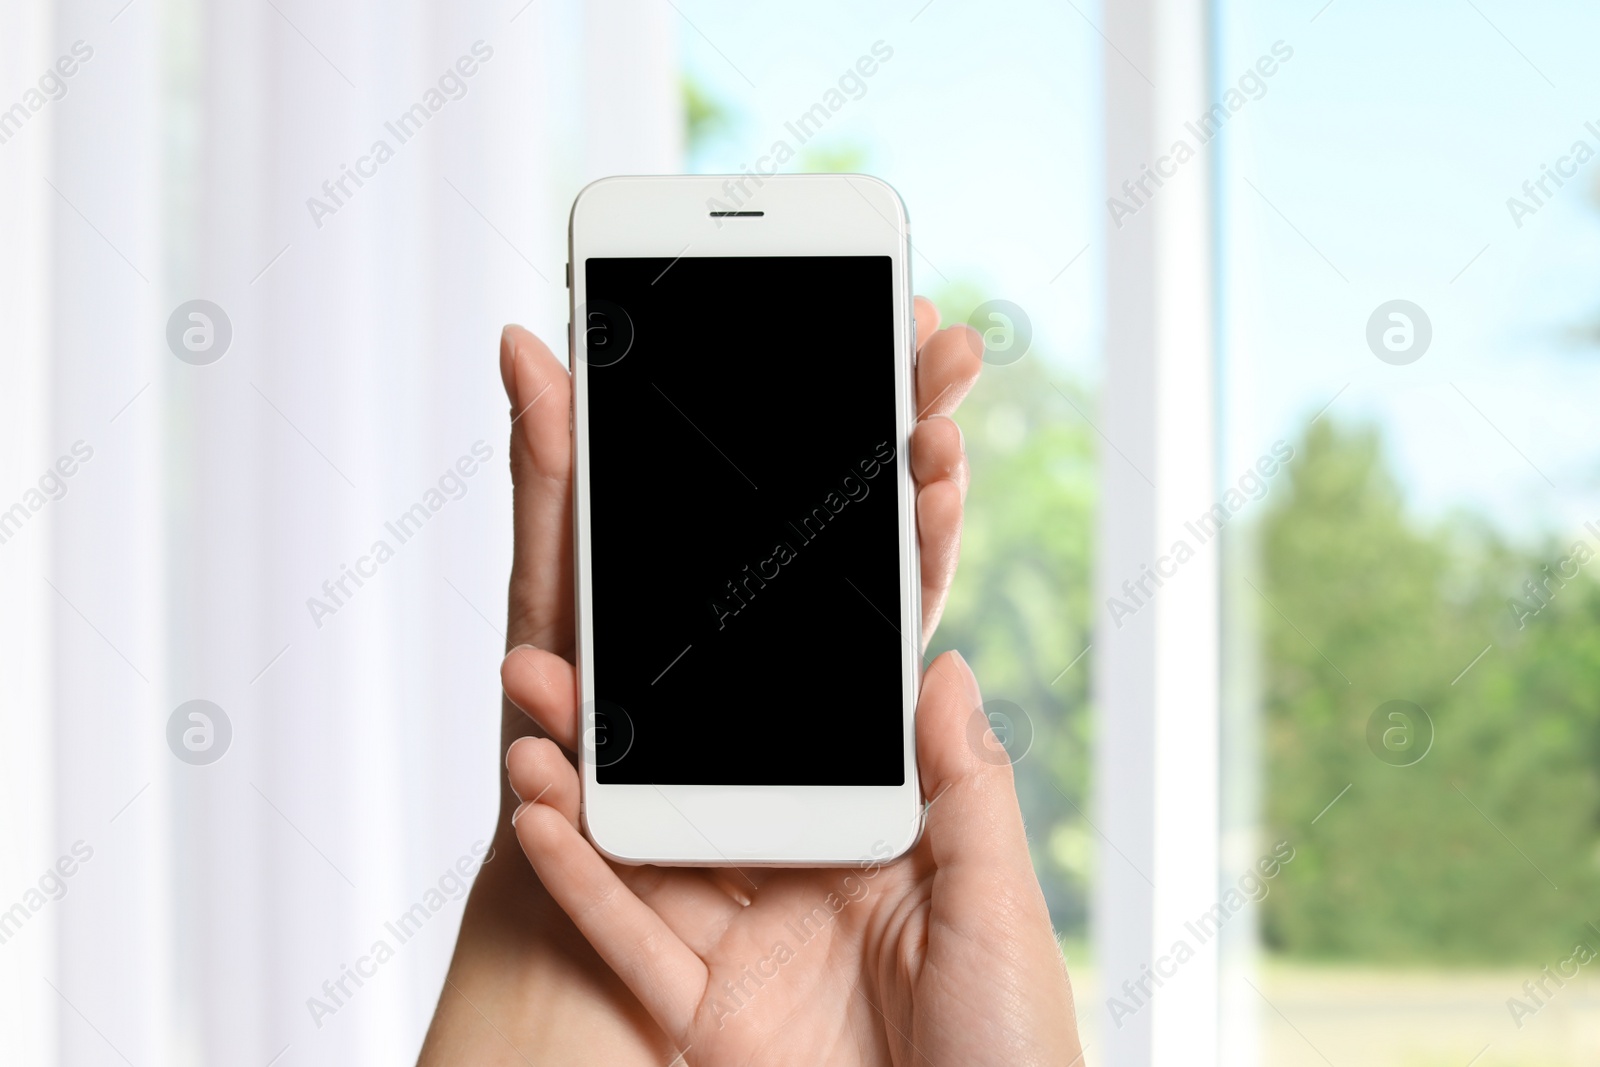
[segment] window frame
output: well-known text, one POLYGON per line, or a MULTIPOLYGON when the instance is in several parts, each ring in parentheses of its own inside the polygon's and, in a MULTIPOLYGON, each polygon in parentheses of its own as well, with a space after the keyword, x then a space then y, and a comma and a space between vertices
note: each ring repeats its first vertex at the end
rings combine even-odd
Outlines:
POLYGON ((1122 182, 1138 180, 1212 101, 1213 6, 1205 0, 1126 0, 1103 8, 1105 157, 1107 196, 1104 371, 1099 415, 1101 496, 1096 556, 1094 809, 1101 846, 1094 895, 1093 925, 1102 1003, 1096 1005, 1101 1059, 1109 1067, 1214 1067, 1219 1063, 1221 938, 1201 943, 1185 926, 1218 902, 1220 862, 1220 538, 1213 538, 1180 564, 1169 560, 1186 522, 1216 501, 1218 454, 1214 153, 1205 152, 1138 200, 1134 214, 1113 213, 1113 196, 1131 204, 1122 182), (1196 953, 1178 965, 1171 952, 1181 937, 1196 953), (1143 580, 1148 591, 1134 602, 1123 583, 1143 580), (1159 566, 1176 572, 1157 585, 1144 568, 1159 566), (1150 965, 1173 972, 1158 985, 1145 976, 1150 965), (1142 980, 1150 993, 1136 998, 1123 988, 1142 980))

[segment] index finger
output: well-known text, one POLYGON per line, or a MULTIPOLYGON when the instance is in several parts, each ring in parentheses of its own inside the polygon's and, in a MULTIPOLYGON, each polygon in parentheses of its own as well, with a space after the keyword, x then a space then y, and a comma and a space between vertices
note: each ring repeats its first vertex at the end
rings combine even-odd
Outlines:
POLYGON ((513 487, 514 544, 508 620, 507 647, 528 643, 567 654, 573 645, 571 525, 571 440, 569 434, 571 389, 568 371, 541 340, 522 327, 507 326, 501 338, 501 373, 512 407, 510 457, 513 487))
POLYGON ((501 664, 502 689, 510 701, 539 725, 551 739, 570 752, 578 750, 580 726, 576 696, 576 669, 570 661, 554 653, 527 645, 511 648, 501 664))

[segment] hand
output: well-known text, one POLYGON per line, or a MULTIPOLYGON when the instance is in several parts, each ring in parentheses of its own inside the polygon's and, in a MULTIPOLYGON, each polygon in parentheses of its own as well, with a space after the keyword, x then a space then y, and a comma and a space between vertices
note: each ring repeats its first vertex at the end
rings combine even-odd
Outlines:
MULTIPOLYGON (((523 1049, 537 1051, 540 1064, 595 1062, 665 1064, 677 1051, 642 1006, 558 909, 526 864, 513 861, 516 841, 510 819, 518 801, 505 787, 495 845, 501 860, 484 866, 469 900, 452 966, 420 1062, 524 1063, 523 1049)), ((508 615, 508 647, 519 650, 503 670, 547 663, 553 671, 530 672, 555 702, 564 676, 569 702, 573 644, 569 410, 570 390, 567 372, 537 337, 511 326, 502 335, 500 369, 511 403, 515 546, 508 615)), ((982 344, 965 326, 936 332, 939 318, 931 303, 919 298, 916 307, 920 348, 916 382, 920 408, 911 448, 912 471, 917 483, 925 636, 937 625, 955 568, 967 471, 960 432, 949 417, 977 379, 982 344)), ((537 730, 508 700, 502 707, 503 745, 537 730)), ((538 708, 540 698, 523 690, 521 699, 538 708)))
POLYGON ((697 869, 618 866, 606 862, 579 831, 579 778, 566 752, 576 747, 579 730, 571 664, 547 654, 508 657, 504 680, 510 697, 527 708, 551 736, 517 740, 507 759, 512 788, 530 799, 513 817, 521 845, 550 894, 633 993, 687 1061, 701 1067, 721 1065, 1067 1065, 1081 1059, 1069 982, 1030 857, 1008 761, 983 758, 966 739, 981 698, 975 678, 958 652, 942 655, 926 673, 917 716, 917 751, 928 808, 924 835, 912 853, 890 864, 849 869, 697 869))

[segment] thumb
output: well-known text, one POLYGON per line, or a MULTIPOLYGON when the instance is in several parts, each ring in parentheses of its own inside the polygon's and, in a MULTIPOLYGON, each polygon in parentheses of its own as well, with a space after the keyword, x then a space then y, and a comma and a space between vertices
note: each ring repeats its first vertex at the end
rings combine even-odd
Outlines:
POLYGON ((949 989, 944 1015, 965 1012, 994 1063, 1082 1063, 1070 984, 1050 920, 1048 908, 1031 863, 1009 757, 992 737, 974 674, 957 652, 937 658, 927 673, 918 710, 918 752, 929 801, 924 843, 935 864, 925 972, 936 976, 936 981, 921 980, 919 989, 949 989), (973 970, 974 946, 984 965, 973 970))
POLYGON ((1016 794, 1009 754, 995 739, 983 707, 977 680, 961 654, 951 650, 937 658, 926 672, 917 715, 917 750, 925 797, 929 804, 924 833, 938 869, 957 877, 965 870, 979 876, 1012 878, 1025 872, 1029 881, 1034 881, 1023 821, 1016 794))

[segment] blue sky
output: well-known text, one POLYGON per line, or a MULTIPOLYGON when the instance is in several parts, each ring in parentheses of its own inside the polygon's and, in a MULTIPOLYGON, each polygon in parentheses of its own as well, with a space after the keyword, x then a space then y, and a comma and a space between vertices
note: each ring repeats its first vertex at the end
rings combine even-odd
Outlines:
POLYGON ((1581 137, 1600 150, 1584 121, 1600 119, 1591 46, 1600 30, 1600 9, 1577 3, 1381 3, 1352 0, 1287 5, 1227 0, 1221 8, 1222 73, 1241 68, 1278 38, 1292 43, 1296 57, 1227 135, 1222 168, 1228 445, 1236 460, 1260 450, 1260 442, 1319 408, 1349 383, 1329 414, 1381 423, 1415 510, 1437 519, 1464 505, 1523 535, 1548 527, 1576 537, 1583 518, 1599 517, 1594 400, 1600 393, 1600 349, 1575 337, 1600 320, 1600 160, 1594 160, 1518 229, 1505 203, 1581 137), (1378 361, 1364 345, 1364 324, 1376 306, 1394 297, 1412 300, 1430 314, 1435 340, 1420 361, 1401 368, 1378 361))
MULTIPOLYGON (((1584 121, 1600 122, 1600 75, 1586 50, 1600 35, 1600 8, 1579 3, 1423 2, 1224 0, 1219 10, 1219 82, 1228 82, 1281 39, 1295 54, 1216 142, 1222 227, 1225 468, 1246 463, 1338 395, 1329 416, 1380 422, 1414 510, 1435 521, 1468 507, 1523 535, 1551 528, 1576 537, 1583 519, 1600 517, 1595 399, 1600 396, 1600 348, 1574 338, 1600 316, 1600 157, 1518 229, 1504 203, 1581 136, 1600 149, 1584 121), (1365 347, 1365 321, 1377 305, 1401 297, 1423 306, 1435 329, 1429 353, 1405 368, 1382 363, 1365 347)), ((1098 5, 916 1, 888 5, 812 4, 799 11, 726 2, 682 2, 684 65, 695 81, 732 108, 737 122, 695 161, 699 170, 734 169, 755 158, 879 39, 895 53, 817 141, 827 149, 864 151, 864 167, 898 187, 912 213, 918 290, 935 291, 945 278, 968 280, 1024 306, 1034 321, 1039 353, 1069 376, 1098 377, 1104 202, 1101 174, 1101 49, 1098 5)))
POLYGON ((895 55, 869 80, 866 94, 840 111, 817 142, 830 149, 864 149, 864 168, 896 186, 909 208, 918 256, 912 273, 919 292, 935 292, 945 279, 968 281, 1026 308, 1034 324, 1038 348, 1049 357, 1089 373, 1097 358, 1100 292, 1092 248, 1063 273, 1062 269, 1087 242, 1100 240, 1099 39, 1070 6, 1035 1, 987 3, 980 10, 959 0, 868 5, 826 1, 794 9, 787 6, 696 2, 682 3, 684 63, 691 77, 736 112, 736 126, 694 162, 701 171, 736 170, 766 152, 786 121, 806 110, 877 40, 892 48, 895 55))

